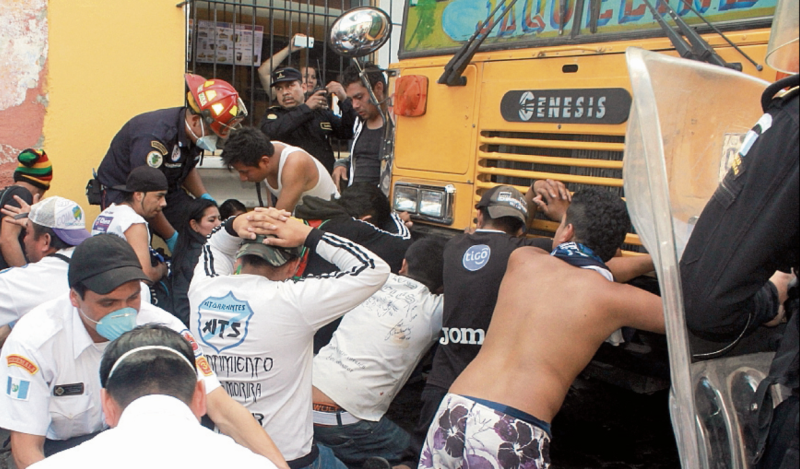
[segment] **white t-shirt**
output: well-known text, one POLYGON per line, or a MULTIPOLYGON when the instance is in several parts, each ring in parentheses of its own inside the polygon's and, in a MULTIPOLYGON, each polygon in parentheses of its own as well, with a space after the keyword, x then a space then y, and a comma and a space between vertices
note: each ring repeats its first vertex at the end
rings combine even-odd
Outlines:
MULTIPOLYGON (((6 325, 16 321, 23 315, 42 303, 67 293, 69 289, 67 276, 69 264, 66 260, 55 255, 51 255, 43 258, 38 262, 19 267, 13 267, 0 271, 0 326, 6 325)), ((71 258, 75 247, 60 250, 55 254, 71 258)))
MULTIPOLYGON (((62 440, 99 431, 105 428, 100 397, 99 367, 103 351, 109 342, 94 343, 82 323, 79 312, 70 302, 69 295, 66 294, 37 307, 21 318, 3 346, 0 358, 0 427, 14 431, 44 436, 49 439, 62 440)), ((162 324, 180 333, 189 340, 193 340, 190 333, 178 319, 160 308, 142 302, 136 324, 162 324)), ((204 378, 207 393, 219 387, 219 383, 198 346, 195 350, 198 375, 204 378)))
MULTIPOLYGON (((91 232, 92 236, 99 234, 108 233, 117 235, 126 240, 125 232, 134 224, 144 224, 147 235, 147 244, 150 245, 151 241, 151 236, 148 228, 149 226, 146 220, 135 212, 130 206, 124 204, 120 205, 112 204, 98 216, 93 224, 91 232)), ((150 287, 144 282, 142 282, 142 300, 148 303, 152 302, 150 287)))
POLYGON ((325 276, 278 282, 256 275, 233 275, 234 256, 241 243, 240 239, 227 231, 230 223, 226 223, 210 237, 200 256, 189 291, 192 330, 225 389, 230 396, 249 410, 269 434, 287 461, 306 456, 311 452, 313 435, 311 386, 312 342, 315 331, 339 317, 368 298, 383 285, 389 274, 389 265, 368 250, 343 238, 316 230, 312 231, 305 245, 315 249, 321 257, 337 266, 341 270, 325 276))
POLYGON ((253 468, 276 469, 275 465, 265 457, 253 453, 248 449, 235 443, 230 437, 216 433, 201 426, 187 405, 174 397, 163 395, 147 395, 134 400, 124 409, 117 426, 78 446, 52 456, 31 466, 31 469, 66 468, 98 469, 185 468, 253 468))
MULTIPOLYGON (((125 233, 133 224, 144 224, 146 229, 149 225, 144 218, 136 213, 132 207, 123 204, 119 205, 113 204, 107 208, 98 216, 93 224, 91 232, 92 236, 103 233, 111 233, 126 239, 125 233)), ((149 230, 146 230, 148 234, 148 246, 150 243, 150 237, 149 230)))
POLYGON ((433 294, 422 284, 410 278, 392 274, 380 291, 345 315, 328 345, 322 348, 313 363, 312 383, 340 406, 359 419, 377 421, 384 415, 395 396, 406 382, 425 352, 430 348, 437 339, 442 326, 442 312, 443 296, 433 294))
MULTIPOLYGON (((309 195, 320 198, 324 200, 332 200, 339 197, 339 192, 330 175, 322 164, 316 158, 309 156, 315 164, 318 174, 318 182, 315 187, 307 191, 303 192, 299 200, 302 201, 302 197, 309 195)), ((282 173, 285 161, 291 153, 298 151, 308 154, 302 148, 286 145, 279 158, 278 181, 278 188, 271 187, 268 181, 264 180, 265 185, 272 194, 280 200, 280 196, 282 189, 282 173)))

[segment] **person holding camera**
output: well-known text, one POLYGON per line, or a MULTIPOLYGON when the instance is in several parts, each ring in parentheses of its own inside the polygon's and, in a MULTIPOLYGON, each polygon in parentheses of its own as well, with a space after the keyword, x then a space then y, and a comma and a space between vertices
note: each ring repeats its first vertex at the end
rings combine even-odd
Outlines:
POLYGON ((302 148, 323 164, 328 173, 332 173, 335 159, 330 139, 334 138, 346 140, 353 138, 353 129, 356 116, 351 100, 347 98, 344 88, 339 82, 331 81, 325 88, 320 87, 305 93, 302 83, 302 74, 296 68, 284 67, 273 72, 271 87, 275 90, 278 104, 269 108, 260 123, 260 129, 272 139, 302 148), (328 96, 334 94, 339 98, 341 113, 341 117, 337 116, 329 107, 328 96))

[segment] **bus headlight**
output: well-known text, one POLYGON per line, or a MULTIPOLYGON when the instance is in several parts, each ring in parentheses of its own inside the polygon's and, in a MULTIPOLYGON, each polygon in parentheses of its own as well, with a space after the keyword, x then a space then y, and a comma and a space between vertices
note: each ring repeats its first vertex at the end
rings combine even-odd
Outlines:
POLYGON ((417 213, 418 194, 418 190, 414 188, 401 186, 400 184, 395 185, 394 198, 394 209, 399 212, 403 212, 404 211, 413 214, 417 213))
POLYGON ((454 185, 434 186, 397 182, 394 187, 393 207, 397 212, 408 211, 412 218, 450 225, 453 221, 453 209, 455 189, 454 185))

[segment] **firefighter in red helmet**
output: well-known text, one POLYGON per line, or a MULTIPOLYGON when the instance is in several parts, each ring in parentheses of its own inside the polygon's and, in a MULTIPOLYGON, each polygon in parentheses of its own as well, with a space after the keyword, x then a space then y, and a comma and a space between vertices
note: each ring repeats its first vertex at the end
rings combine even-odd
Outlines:
POLYGON ((198 75, 185 74, 187 89, 187 106, 149 112, 136 116, 126 123, 113 139, 107 152, 98 169, 96 178, 102 188, 100 204, 103 209, 124 199, 125 193, 112 188, 125 184, 129 173, 136 167, 147 165, 164 172, 168 182, 167 204, 162 213, 150 223, 154 231, 165 240, 170 248, 174 247, 178 234, 174 227, 179 225, 191 196, 212 199, 206 191, 196 167, 202 151, 215 152, 219 139, 227 137, 231 129, 236 128, 247 115, 247 111, 236 90, 224 80, 204 78, 198 75))

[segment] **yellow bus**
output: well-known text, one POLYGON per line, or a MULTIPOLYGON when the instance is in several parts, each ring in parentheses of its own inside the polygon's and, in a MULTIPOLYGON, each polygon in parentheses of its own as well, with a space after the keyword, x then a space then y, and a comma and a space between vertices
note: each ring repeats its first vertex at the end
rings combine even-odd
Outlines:
MULTIPOLYGON (((679 32, 669 10, 703 38, 723 61, 741 68, 744 73, 774 82, 777 73, 763 64, 776 0, 669 0, 668 4, 654 0, 520 0, 496 5, 496 0, 408 0, 405 10, 399 60, 392 68, 396 70, 394 104, 396 120, 392 189, 394 209, 411 212, 417 230, 442 234, 453 233, 474 225, 474 206, 483 191, 497 184, 513 184, 524 193, 534 180, 548 178, 563 181, 572 192, 584 185, 604 185, 622 196, 622 173, 626 125, 631 102, 630 86, 624 52, 630 45, 675 56, 681 52, 669 38, 667 28, 679 32), (490 33, 463 70, 462 79, 451 75, 451 84, 438 83, 449 60, 466 46, 477 30, 490 33), (656 11, 666 26, 656 21, 656 11)), ((537 218, 530 233, 546 235, 554 231, 558 224, 537 218)), ((627 250, 640 250, 639 238, 632 232, 625 241, 627 250)), ((731 90, 729 99, 736 99, 736 90, 731 90)))

